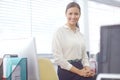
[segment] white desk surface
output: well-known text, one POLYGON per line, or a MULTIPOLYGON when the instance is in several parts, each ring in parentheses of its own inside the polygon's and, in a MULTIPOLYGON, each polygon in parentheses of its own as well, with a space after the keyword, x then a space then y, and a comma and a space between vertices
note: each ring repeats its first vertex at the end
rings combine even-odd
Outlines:
POLYGON ((96 79, 96 80, 107 79, 120 79, 120 74, 114 74, 108 73, 110 74, 106 73, 100 73, 100 75, 99 73, 96 79))

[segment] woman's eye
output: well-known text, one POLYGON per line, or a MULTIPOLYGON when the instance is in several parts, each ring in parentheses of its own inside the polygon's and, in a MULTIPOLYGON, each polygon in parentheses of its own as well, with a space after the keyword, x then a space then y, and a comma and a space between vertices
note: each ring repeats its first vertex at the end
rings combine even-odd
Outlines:
POLYGON ((75 13, 75 15, 78 15, 78 13, 75 13))
POLYGON ((69 13, 69 15, 80 15, 77 13, 69 13))
POLYGON ((72 15, 72 13, 69 13, 69 15, 72 15))

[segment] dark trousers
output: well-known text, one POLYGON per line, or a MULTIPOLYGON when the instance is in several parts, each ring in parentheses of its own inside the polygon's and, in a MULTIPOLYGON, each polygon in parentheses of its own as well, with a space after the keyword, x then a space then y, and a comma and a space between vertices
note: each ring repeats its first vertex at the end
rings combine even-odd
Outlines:
MULTIPOLYGON (((62 67, 58 66, 58 72, 57 70, 58 74, 59 80, 95 80, 95 77, 83 77, 71 72, 61 68, 62 67)), ((71 64, 80 69, 84 68, 83 67, 81 61, 77 61, 79 62, 71 62, 71 64)))

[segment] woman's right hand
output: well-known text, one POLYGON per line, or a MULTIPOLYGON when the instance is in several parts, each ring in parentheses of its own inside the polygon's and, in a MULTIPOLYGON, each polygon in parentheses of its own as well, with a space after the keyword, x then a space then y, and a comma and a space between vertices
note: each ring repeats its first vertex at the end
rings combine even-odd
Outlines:
POLYGON ((87 66, 83 68, 86 70, 87 70, 87 76, 90 77, 94 76, 95 74, 95 70, 90 68, 91 67, 87 67, 87 66))

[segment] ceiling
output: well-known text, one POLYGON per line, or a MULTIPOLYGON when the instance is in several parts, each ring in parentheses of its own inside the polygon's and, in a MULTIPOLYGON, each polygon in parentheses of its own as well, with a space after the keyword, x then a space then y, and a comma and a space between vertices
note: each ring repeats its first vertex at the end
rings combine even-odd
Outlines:
POLYGON ((120 7, 120 0, 91 0, 89 1, 94 1, 102 3, 109 5, 116 6, 116 7, 120 7))

